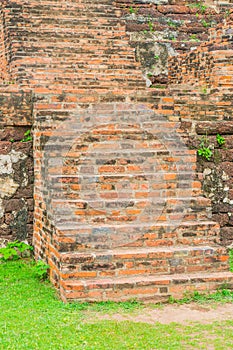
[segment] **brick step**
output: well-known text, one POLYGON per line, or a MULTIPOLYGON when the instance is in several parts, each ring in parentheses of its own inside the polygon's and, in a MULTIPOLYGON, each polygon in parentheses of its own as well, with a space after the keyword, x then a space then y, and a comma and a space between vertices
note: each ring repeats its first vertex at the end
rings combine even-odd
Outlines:
MULTIPOLYGON (((119 28, 115 32, 114 28, 118 25, 119 21, 108 23, 104 26, 100 28, 96 27, 96 21, 91 24, 87 21, 80 22, 75 24, 75 20, 67 21, 57 20, 56 24, 53 23, 53 27, 49 23, 40 23, 40 25, 32 27, 32 30, 27 32, 27 28, 19 28, 17 35, 26 36, 26 40, 23 43, 23 47, 27 45, 30 42, 37 46, 40 42, 42 46, 46 43, 51 47, 51 41, 49 42, 50 37, 56 44, 58 39, 67 44, 69 41, 74 45, 78 46, 81 42, 83 45, 83 52, 87 48, 92 46, 95 42, 99 44, 96 48, 97 51, 106 45, 110 47, 120 47, 120 44, 127 41, 123 39, 126 38, 123 28, 119 28), (109 32, 109 36, 105 36, 101 37, 107 31, 109 32), (36 35, 36 31, 40 30, 40 34, 36 35), (75 25, 73 30, 70 28, 75 25), (112 34, 114 30, 114 35, 112 34)), ((121 50, 127 51, 127 49, 122 46, 121 50)), ((127 54, 131 56, 130 52, 128 50, 127 54)))
MULTIPOLYGON (((89 75, 87 71, 86 77, 80 80, 80 73, 76 72, 73 73, 73 78, 72 83, 73 87, 85 88, 86 89, 97 88, 102 90, 107 88, 111 86, 113 87, 122 84, 127 88, 133 85, 136 89, 137 80, 130 70, 129 72, 125 66, 125 68, 121 67, 122 68, 118 68, 121 72, 116 79, 115 75, 110 71, 106 71, 106 75, 103 77, 99 69, 95 76, 92 74, 89 75), (128 79, 126 82, 126 78, 124 74, 128 74, 128 79), (129 85, 127 87, 127 81, 129 85)), ((43 85, 42 84, 46 81, 46 77, 50 79, 51 84, 58 85, 63 85, 65 86, 69 84, 72 77, 72 73, 64 73, 64 75, 60 74, 56 74, 52 71, 45 74, 36 73, 35 77, 36 79, 35 83, 43 85)))
MULTIPOLYGON (((48 11, 44 13, 44 9, 41 9, 41 12, 30 11, 30 15, 34 15, 34 19, 38 21, 32 24, 32 28, 41 28, 43 33, 46 28, 46 24, 48 29, 52 30, 51 27, 51 23, 53 24, 53 28, 56 28, 59 24, 59 32, 63 28, 72 28, 72 25, 83 29, 84 25, 89 31, 92 27, 94 30, 98 29, 101 33, 107 28, 113 31, 116 25, 116 34, 122 28, 122 24, 119 28, 119 20, 114 16, 114 12, 99 13, 96 9, 91 9, 89 16, 81 14, 81 8, 76 8, 73 13, 65 13, 64 15, 60 14, 58 9, 54 13, 54 18, 52 13, 48 11), (43 10, 43 17, 40 16, 43 10), (101 22, 98 20, 101 16, 101 22)), ((17 36, 19 33, 17 31, 17 36)))
MULTIPOLYGON (((127 70, 128 74, 134 74, 139 77, 138 71, 132 66, 132 62, 130 59, 126 60, 124 54, 120 55, 117 54, 118 48, 111 49, 111 53, 109 53, 107 48, 100 53, 96 52, 92 53, 89 51, 82 51, 78 46, 75 52, 67 48, 62 51, 46 49, 46 51, 35 69, 34 60, 29 60, 27 63, 32 72, 39 74, 43 74, 43 65, 48 64, 51 70, 51 74, 57 73, 62 74, 63 72, 68 75, 72 72, 74 74, 87 74, 92 75, 100 73, 106 68, 108 74, 114 73, 115 68, 120 77, 123 73, 123 70, 127 70), (60 54, 60 56, 66 58, 65 62, 60 63, 57 58, 60 54), (86 55, 87 61, 84 62, 84 55, 86 55), (106 61, 111 58, 111 63, 106 61), (59 70, 57 69, 57 65, 59 65, 59 70), (102 57, 98 57, 99 54, 102 57)), ((41 50, 41 44, 36 47, 34 45, 34 49, 35 57, 39 55, 39 50, 41 50)), ((29 51, 31 46, 29 47, 25 47, 25 51, 29 51)))
MULTIPOLYGON (((128 102, 133 103, 141 103, 145 104, 152 103, 156 102, 157 98, 156 96, 153 96, 153 91, 148 91, 144 89, 144 86, 138 85, 138 90, 127 87, 117 89, 109 90, 109 88, 106 88, 89 89, 89 87, 81 88, 77 86, 67 85, 67 84, 62 86, 62 83, 58 84, 55 83, 51 85, 47 86, 40 84, 35 80, 33 87, 38 96, 42 97, 47 104, 49 99, 55 99, 56 101, 63 96, 71 95, 77 97, 75 98, 79 100, 78 107, 83 108, 81 107, 87 108, 91 104, 99 102, 100 103, 113 103, 120 102, 124 103, 128 102), (64 92, 64 95, 61 94, 64 92)), ((70 118, 72 113, 77 106, 77 103, 71 107, 68 105, 61 110, 55 111, 56 107, 52 104, 46 108, 37 108, 37 104, 41 102, 35 102, 35 106, 37 109, 37 113, 39 116, 43 115, 48 116, 53 110, 53 116, 56 112, 59 121, 59 115, 63 113, 66 118, 70 118)), ((27 81, 23 81, 21 78, 21 84, 21 89, 24 84, 26 88, 27 81)), ((64 118, 60 120, 60 121, 64 121, 64 118)))
MULTIPOLYGON (((127 82, 125 78, 119 79, 108 79, 110 80, 105 79, 103 84, 103 81, 97 81, 93 79, 93 81, 89 81, 87 78, 80 80, 77 78, 73 80, 72 85, 73 88, 85 89, 90 91, 94 89, 95 89, 100 92, 104 90, 109 90, 111 86, 111 90, 122 88, 121 92, 124 89, 128 89, 131 87, 132 89, 136 89, 137 85, 137 81, 134 79, 130 80, 130 77, 127 82)), ((63 78, 57 79, 59 78, 54 77, 54 82, 51 78, 51 83, 50 87, 59 88, 64 90, 68 87, 70 87, 70 79, 72 78, 67 79, 63 78)), ((44 86, 45 81, 46 83, 46 78, 41 79, 39 78, 41 77, 37 76, 36 77, 35 83, 32 79, 32 82, 36 84, 40 86, 44 86)), ((19 79, 19 83, 23 82, 24 81, 19 79)))
POLYGON ((193 221, 201 221, 210 219, 211 215, 207 209, 211 207, 209 199, 200 197, 180 198, 170 198, 166 196, 166 190, 163 198, 160 190, 147 193, 143 190, 135 193, 136 198, 132 198, 132 193, 126 191, 122 188, 121 193, 117 192, 106 191, 101 194, 94 192, 97 188, 90 188, 90 192, 86 191, 81 193, 82 187, 80 190, 67 195, 76 199, 70 200, 66 199, 65 192, 61 193, 61 200, 53 198, 58 195, 52 193, 51 206, 53 214, 56 218, 56 224, 60 227, 68 226, 78 227, 77 225, 87 224, 92 225, 100 223, 105 225, 112 224, 119 226, 127 222, 132 224, 137 223, 141 224, 145 223, 162 222, 166 221, 170 222, 193 221), (115 195, 116 193, 117 198, 111 199, 115 195))
MULTIPOLYGON (((100 63, 105 61, 106 65, 108 62, 110 68, 112 63, 106 61, 107 57, 111 57, 114 62, 114 59, 119 59, 119 65, 122 62, 129 67, 133 70, 139 75, 141 73, 135 70, 139 67, 139 63, 134 63, 134 58, 133 54, 129 53, 123 48, 121 48, 121 44, 116 40, 110 43, 101 42, 101 47, 98 49, 98 39, 84 39, 79 41, 76 37, 77 36, 64 38, 57 37, 51 38, 51 35, 48 35, 48 40, 40 41, 37 42, 33 40, 24 43, 23 51, 30 55, 30 48, 33 49, 33 53, 35 53, 35 59, 38 55, 38 50, 44 49, 43 56, 41 53, 41 58, 46 57, 48 65, 55 63, 54 68, 59 63, 63 66, 69 65, 70 62, 74 64, 77 58, 76 65, 71 68, 79 67, 82 68, 82 64, 87 69, 91 61, 96 60, 100 63), (52 48, 49 39, 54 41, 54 45, 52 48), (62 56, 66 57, 66 61, 62 61, 62 56), (58 61, 60 57, 61 62, 58 61)), ((35 61, 31 57, 29 63, 35 61)), ((35 63, 40 67, 40 61, 35 63)))
POLYGON ((79 278, 85 279, 102 278, 145 275, 165 275, 183 273, 187 274, 197 272, 206 271, 210 272, 229 271, 229 258, 225 248, 217 246, 188 246, 176 247, 159 247, 135 248, 106 250, 101 252, 97 251, 90 253, 84 253, 74 252, 62 253, 60 257, 60 262, 61 278, 64 280, 68 279, 71 280, 79 278))
MULTIPOLYGON (((57 133, 58 138, 54 140, 61 146, 63 142, 70 139, 70 135, 76 127, 78 131, 82 126, 82 131, 88 131, 89 133, 93 133, 98 142, 98 135, 105 136, 118 134, 120 137, 122 133, 129 133, 132 137, 127 137, 127 142, 131 142, 140 139, 138 136, 142 135, 144 140, 150 141, 156 139, 151 136, 159 134, 164 141, 168 141, 164 148, 164 152, 158 155, 161 156, 167 156, 170 149, 166 146, 172 145, 172 150, 174 150, 176 155, 184 156, 185 155, 194 156, 197 152, 186 147, 181 148, 181 141, 179 138, 179 144, 175 142, 178 138, 176 131, 181 123, 169 121, 161 114, 149 109, 145 106, 139 106, 138 104, 122 103, 123 104, 115 103, 111 104, 105 103, 92 105, 92 109, 85 111, 80 111, 80 115, 78 115, 72 119, 72 125, 67 125, 67 134, 61 135, 57 133), (97 119, 97 117, 102 116, 103 112, 105 117, 115 117, 116 120, 113 127, 109 128, 108 123, 111 125, 111 120, 103 120, 99 129, 93 129, 94 123, 97 119), (80 120, 76 117, 89 117, 91 113, 97 115, 92 117, 94 121, 91 124, 90 120, 83 120, 81 125, 80 120), (166 131, 167 135, 162 134, 166 131), (134 117, 136 113, 137 118, 134 117)), ((147 152, 147 148, 134 150, 133 147, 130 147, 130 152, 147 152)), ((59 96, 52 96, 54 105, 61 103, 63 101, 58 101, 59 96)), ((79 96, 73 93, 69 93, 68 97, 77 99, 73 102, 77 102, 79 96)), ((49 109, 50 104, 43 105, 44 108, 49 109)), ((107 149, 106 152, 114 152, 114 149, 107 149)), ((158 150, 154 148, 149 151, 157 152, 158 150)), ((52 136, 56 136, 56 130, 54 130, 52 136)), ((159 101, 160 96, 155 98, 155 101, 159 101)), ((127 147, 121 151, 129 151, 127 147)), ((109 144, 111 140, 106 140, 109 144)), ((55 146, 53 150, 55 152, 55 146)), ((141 94, 144 93, 140 91, 141 94)), ((88 140, 83 141, 88 142, 88 140)))
POLYGON ((106 301, 110 300, 117 301, 124 301, 134 299, 145 301, 159 302, 168 301, 169 297, 180 298, 195 291, 202 292, 213 292, 220 288, 229 288, 233 289, 233 274, 229 272, 218 272, 206 273, 203 272, 191 274, 165 275, 158 276, 154 275, 148 276, 129 276, 121 278, 114 277, 103 279, 99 279, 71 281, 60 281, 60 290, 63 301, 106 301))
MULTIPOLYGON (((80 1, 74 0, 69 0, 66 5, 66 3, 63 3, 58 0, 40 0, 40 4, 38 2, 36 7, 34 2, 34 5, 32 2, 31 8, 37 8, 39 9, 46 6, 51 9, 51 8, 55 8, 57 7, 61 9, 68 9, 73 10, 73 8, 80 7, 84 10, 82 11, 87 13, 89 8, 95 6, 95 8, 99 8, 102 9, 106 6, 107 9, 112 9, 113 7, 113 1, 111 0, 98 0, 98 2, 91 0, 78 0, 80 1), (86 7, 83 5, 90 5, 90 7, 86 7)), ((27 5, 27 8, 30 8, 30 1, 27 5)))
MULTIPOLYGON (((150 127, 151 123, 143 122, 141 124, 135 122, 134 127, 130 128, 131 116, 126 114, 129 119, 129 124, 124 125, 123 116, 113 111, 106 122, 101 123, 101 120, 93 119, 93 124, 77 123, 73 122, 74 118, 79 121, 83 117, 78 109, 62 128, 66 127, 66 134, 59 136, 60 128, 54 129, 46 145, 46 155, 49 155, 50 165, 49 174, 60 174, 62 169, 58 165, 58 160, 62 157, 77 169, 81 168, 85 170, 84 166, 92 164, 92 172, 97 173, 100 169, 102 174, 109 174, 120 173, 120 177, 125 174, 138 175, 148 173, 148 177, 157 176, 163 178, 169 174, 177 174, 177 179, 181 179, 185 180, 185 174, 188 182, 194 170, 196 159, 196 150, 189 151, 179 138, 178 134, 179 130, 179 126, 174 123, 161 123, 154 121, 158 125, 156 129, 150 127), (116 123, 121 123, 122 119, 122 126, 116 123)), ((47 106, 55 110, 61 108, 61 102, 43 103, 38 102, 37 108, 45 109, 47 106)), ((64 163, 63 170, 64 174, 73 175, 66 171, 67 164, 64 163)), ((107 114, 104 110, 98 114, 106 118, 107 114)), ((54 100, 58 99, 60 97, 55 97, 54 100)), ((65 102, 69 106, 69 102, 65 102)))
MULTIPOLYGON (((66 168, 60 169, 61 174, 56 175, 55 170, 59 170, 56 168, 51 168, 49 173, 47 175, 47 186, 52 193, 51 198, 55 200, 63 199, 66 200, 84 200, 81 194, 79 196, 78 191, 85 190, 88 195, 85 200, 93 200, 93 196, 89 195, 95 190, 102 190, 106 193, 115 193, 114 191, 119 190, 121 194, 107 199, 111 200, 116 199, 126 200, 133 196, 133 194, 138 193, 136 199, 149 198, 155 198, 160 199, 169 198, 180 199, 184 198, 190 201, 200 194, 200 183, 194 180, 182 177, 180 173, 177 177, 175 173, 167 173, 161 171, 160 174, 139 173, 111 174, 98 174, 98 172, 88 173, 81 168, 81 172, 77 175, 75 175, 76 168, 73 168, 73 174, 62 174, 66 168), (127 183, 122 183, 122 181, 127 181, 127 183), (75 193, 78 197, 74 197, 75 193), (131 184, 128 183, 129 180, 131 184)), ((203 203, 201 207, 209 206, 209 199, 198 200, 203 203)), ((191 174, 187 172, 183 174, 187 176, 191 174)), ((101 199, 101 194, 99 196, 101 199)))
POLYGON ((56 247, 59 252, 77 251, 84 252, 105 249, 112 249, 118 247, 158 247, 179 246, 213 245, 218 244, 220 240, 219 233, 219 224, 211 221, 190 221, 186 222, 177 220, 170 223, 163 221, 152 223, 125 223, 120 225, 112 224, 114 225, 94 224, 90 225, 86 224, 81 224, 75 225, 72 223, 68 223, 57 225, 58 229, 58 234, 56 237, 57 243, 56 247))
MULTIPOLYGON (((99 62, 99 67, 97 62, 89 60, 89 65, 80 65, 83 67, 79 68, 78 66, 72 68, 73 70, 69 68, 67 62, 67 66, 61 67, 59 72, 60 73, 56 72, 56 68, 51 67, 46 74, 43 72, 43 68, 38 68, 38 71, 35 71, 32 63, 32 69, 30 69, 30 63, 28 68, 31 73, 38 82, 37 84, 41 84, 49 78, 52 84, 56 84, 61 83, 64 85, 70 83, 71 78, 73 87, 80 86, 80 87, 84 86, 89 89, 93 86, 103 89, 111 84, 113 85, 119 83, 126 84, 126 74, 128 79, 129 84, 136 84, 138 81, 138 77, 135 73, 126 62, 115 59, 117 60, 111 59, 113 66, 109 68, 105 62, 99 62), (113 75, 115 71, 116 75, 113 75), (81 75, 82 79, 80 80, 81 75)), ((140 83, 139 88, 145 88, 145 82, 140 78, 140 83)), ((155 95, 155 101, 159 98, 155 95)), ((63 54, 64 60, 65 58, 65 54, 63 54)), ((43 63, 42 62, 41 67, 42 67, 43 63)))
MULTIPOLYGON (((89 7, 86 7, 85 9, 84 5, 89 5, 93 6, 93 3, 96 8, 101 7, 99 8, 103 8, 105 5, 108 9, 110 4, 111 8, 112 8, 113 4, 112 0, 98 0, 98 2, 91 0, 78 0, 80 1, 74 0, 70 0, 68 1, 66 6, 66 3, 62 3, 58 0, 40 0, 40 2, 36 7, 34 2, 34 5, 32 2, 32 8, 39 8, 42 6, 46 6, 51 9, 51 8, 56 7, 63 9, 67 7, 67 9, 73 9, 73 7, 82 7, 83 10, 88 11, 89 7)), ((26 5, 28 6, 26 7, 30 7, 30 3, 26 5)))
POLYGON ((102 7, 92 6, 89 11, 84 11, 83 4, 75 2, 77 3, 73 3, 73 6, 65 8, 61 4, 56 5, 47 4, 49 5, 44 4, 39 7, 30 7, 25 9, 25 13, 30 13, 33 17, 34 20, 39 19, 39 23, 34 21, 33 26, 39 25, 41 22, 53 19, 55 24, 57 19, 65 21, 69 21, 75 20, 75 24, 79 25, 79 23, 82 23, 82 19, 88 20, 92 22, 94 16, 101 17, 102 20, 106 18, 111 20, 116 21, 116 13, 109 8, 109 6, 105 6, 101 5, 102 7), (43 17, 41 17, 41 13, 43 10, 43 17), (93 16, 88 17, 88 14, 91 15, 93 16), (78 14, 78 19, 77 17, 78 14))

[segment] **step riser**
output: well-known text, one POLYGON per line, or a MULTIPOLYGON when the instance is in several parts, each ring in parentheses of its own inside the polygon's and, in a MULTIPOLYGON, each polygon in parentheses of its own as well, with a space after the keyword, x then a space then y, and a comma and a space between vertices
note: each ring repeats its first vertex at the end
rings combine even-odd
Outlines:
POLYGON ((221 288, 226 288, 233 289, 233 275, 225 275, 222 272, 222 276, 217 277, 213 276, 205 277, 198 276, 191 278, 177 278, 163 279, 155 281, 139 282, 112 283, 103 285, 97 283, 90 284, 86 286, 79 284, 73 285, 65 282, 61 282, 61 296, 64 301, 80 301, 84 300, 93 302, 96 301, 106 301, 110 300, 117 301, 125 301, 135 299, 150 302, 163 302, 168 301, 170 296, 179 299, 196 291, 203 293, 204 292, 213 292, 221 288))
POLYGON ((193 213, 192 212, 187 214, 185 209, 182 209, 175 211, 173 213, 168 213, 163 209, 164 206, 161 207, 161 210, 150 210, 150 216, 146 212, 142 213, 140 209, 136 208, 124 211, 121 213, 120 212, 118 214, 107 211, 104 209, 97 209, 82 210, 82 209, 72 209, 70 206, 67 211, 64 207, 61 209, 62 214, 56 210, 53 213, 54 217, 56 218, 56 225, 59 229, 63 230, 66 225, 69 226, 72 225, 73 229, 79 230, 78 229, 80 225, 92 225, 95 226, 97 224, 105 226, 104 225, 116 225, 119 226, 120 224, 131 223, 137 225, 137 223, 141 224, 156 221, 156 223, 160 223, 162 225, 163 222, 181 222, 184 221, 196 221, 197 222, 210 219, 209 214, 204 212, 204 213, 193 213), (71 223, 70 218, 68 216, 73 217, 73 219, 71 223), (185 211, 182 213, 182 209, 185 211), (99 215, 97 213, 103 214, 99 215), (138 218, 138 215, 141 216, 138 218))
POLYGON ((181 273, 187 273, 187 274, 201 271, 206 272, 228 271, 229 269, 228 254, 224 248, 215 249, 211 248, 197 248, 192 250, 188 248, 185 250, 163 251, 133 254, 135 253, 124 253, 112 255, 107 253, 102 255, 82 255, 70 257, 68 254, 62 257, 61 268, 61 277, 63 280, 79 278, 83 279, 113 277, 117 277, 147 275, 161 275, 181 273))
POLYGON ((191 220, 190 223, 183 225, 178 223, 177 227, 166 227, 165 223, 152 226, 138 226, 122 225, 117 228, 116 226, 98 227, 92 228, 88 226, 79 227, 79 231, 68 231, 64 232, 60 231, 60 236, 57 236, 56 241, 56 248, 61 252, 72 252, 76 251, 83 252, 87 252, 104 249, 104 250, 119 246, 130 247, 154 247, 179 246, 187 246, 204 245, 208 246, 212 244, 219 243, 219 226, 218 224, 198 222, 193 226, 191 220))

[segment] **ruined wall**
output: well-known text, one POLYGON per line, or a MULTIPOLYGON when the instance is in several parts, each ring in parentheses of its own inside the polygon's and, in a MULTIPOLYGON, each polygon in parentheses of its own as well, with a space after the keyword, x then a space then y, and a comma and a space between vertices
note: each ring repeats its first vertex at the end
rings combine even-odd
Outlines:
POLYGON ((168 76, 168 57, 177 55, 194 50, 203 42, 208 41, 208 30, 217 26, 218 23, 222 23, 223 19, 228 17, 232 5, 230 1, 186 1, 164 0, 160 1, 148 0, 132 0, 128 1, 124 0, 116 0, 117 4, 122 11, 122 19, 126 25, 126 30, 130 38, 130 43, 135 49, 136 58, 142 65, 143 76, 146 80, 147 86, 154 87, 163 88, 169 83, 168 76))
POLYGON ((199 177, 202 183, 203 191, 206 197, 211 199, 213 216, 214 220, 220 223, 221 229, 221 241, 223 245, 230 245, 233 241, 233 223, 232 219, 233 211, 233 190, 232 171, 233 167, 232 160, 233 148, 232 139, 232 121, 233 101, 232 97, 233 85, 233 33, 232 14, 228 16, 228 22, 211 30, 210 37, 210 41, 206 44, 201 45, 198 49, 188 54, 172 59, 170 63, 170 87, 169 92, 174 97, 175 113, 181 121, 183 129, 188 133, 189 137, 187 141, 191 148, 198 150, 204 147, 210 149, 213 154, 207 159, 200 155, 198 158, 198 167, 199 177), (224 138, 223 143, 218 143, 217 134, 224 138))
POLYGON ((206 1, 200 2, 182 1, 130 1, 118 0, 117 3, 123 13, 122 18, 125 22, 127 31, 130 37, 130 43, 135 49, 135 58, 142 63, 143 74, 147 84, 158 98, 153 107, 168 118, 182 122, 182 130, 184 139, 189 147, 198 150, 204 135, 208 135, 208 142, 214 150, 210 161, 204 161, 203 157, 198 157, 198 179, 202 181, 205 196, 211 199, 213 208, 213 219, 221 224, 221 244, 228 245, 233 241, 232 218, 232 194, 231 161, 232 134, 231 130, 232 102, 231 90, 232 86, 232 59, 231 24, 228 25, 228 32, 221 33, 223 22, 231 23, 232 1, 206 1), (216 139, 217 133, 225 137, 225 144, 220 147, 216 139), (207 45, 201 44, 209 39, 209 34, 212 41, 207 45))
POLYGON ((0 6, 0 113, 0 186, 1 190, 0 195, 0 232, 1 242, 18 239, 32 241, 33 211, 33 166, 32 141, 26 141, 24 134, 32 128, 32 107, 33 101, 32 94, 29 87, 24 90, 21 84, 20 75, 24 73, 22 67, 20 74, 16 62, 23 56, 20 43, 21 39, 17 38, 17 27, 23 24, 21 13, 22 8, 20 4, 3 1, 0 6))

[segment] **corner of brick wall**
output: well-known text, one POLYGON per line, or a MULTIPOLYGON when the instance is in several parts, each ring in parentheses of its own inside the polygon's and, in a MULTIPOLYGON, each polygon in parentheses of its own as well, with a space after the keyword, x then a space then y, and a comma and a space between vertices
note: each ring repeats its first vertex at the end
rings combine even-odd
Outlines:
POLYGON ((22 18, 20 14, 22 6, 18 2, 13 3, 6 1, 2 1, 0 7, 0 113, 0 185, 1 189, 0 198, 0 245, 5 243, 10 240, 26 240, 30 243, 32 242, 33 222, 33 184, 34 180, 33 169, 33 152, 32 141, 22 142, 24 138, 24 133, 32 128, 32 119, 33 95, 29 87, 23 89, 19 82, 19 75, 16 68, 16 49, 20 50, 19 39, 17 36, 17 26, 22 24, 22 18))

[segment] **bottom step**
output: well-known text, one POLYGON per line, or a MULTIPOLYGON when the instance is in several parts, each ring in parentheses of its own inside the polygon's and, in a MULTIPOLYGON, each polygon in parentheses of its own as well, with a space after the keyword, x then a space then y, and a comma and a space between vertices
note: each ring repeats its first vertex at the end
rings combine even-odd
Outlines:
POLYGON ((157 302, 167 301, 170 296, 178 299, 183 297, 185 294, 196 291, 203 292, 213 292, 220 288, 233 289, 233 273, 229 272, 220 272, 218 273, 210 273, 206 274, 202 273, 198 273, 186 275, 179 274, 175 275, 147 276, 102 279, 98 279, 82 281, 60 281, 61 295, 63 301, 105 301, 109 300, 116 301, 124 301, 132 299, 157 302))

